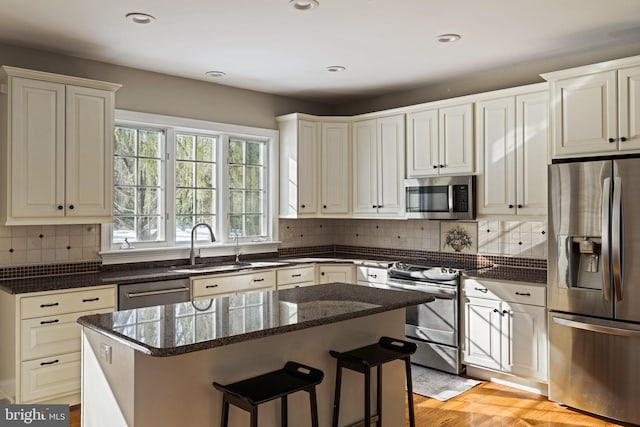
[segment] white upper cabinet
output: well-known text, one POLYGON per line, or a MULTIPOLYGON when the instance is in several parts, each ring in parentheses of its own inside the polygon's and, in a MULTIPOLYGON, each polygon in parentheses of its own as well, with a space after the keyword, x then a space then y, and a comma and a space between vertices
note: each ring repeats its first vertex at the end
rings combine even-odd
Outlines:
POLYGON ((476 103, 476 115, 477 167, 479 174, 477 178, 478 210, 479 215, 513 215, 546 216, 547 184, 547 135, 548 97, 545 84, 522 89, 523 93, 504 96, 504 91, 500 91, 501 97, 481 99, 476 103))
POLYGON ((633 57, 599 64, 544 74, 544 78, 550 81, 552 132, 552 158, 615 154, 626 152, 640 152, 640 57, 633 57))
POLYGON ((1 149, 6 159, 4 181, 0 198, 3 223, 7 225, 94 223, 112 222, 113 218, 113 149, 114 93, 119 85, 2 66, 3 89, 0 115, 2 119, 1 149))
POLYGON ((407 114, 407 178, 446 174, 468 174, 474 171, 473 151, 474 147, 473 130, 473 105, 470 101, 462 104, 429 108, 424 110, 413 112, 407 114))
POLYGON ((299 114, 278 117, 280 136, 280 218, 343 217, 350 216, 351 197, 351 153, 350 130, 348 121, 326 121, 318 117, 299 114))
POLYGON ((404 140, 404 115, 396 115, 386 117, 353 122, 353 148, 354 152, 353 161, 353 215, 360 217, 404 217, 404 140))

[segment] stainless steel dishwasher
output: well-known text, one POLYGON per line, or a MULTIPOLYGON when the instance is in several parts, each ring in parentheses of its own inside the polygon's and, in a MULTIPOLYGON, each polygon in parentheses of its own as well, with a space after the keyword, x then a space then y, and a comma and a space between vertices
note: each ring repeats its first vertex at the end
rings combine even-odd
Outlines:
POLYGON ((153 306, 171 304, 181 302, 186 302, 190 300, 190 282, 189 278, 183 278, 181 279, 174 279, 136 283, 118 285, 118 310, 123 310, 153 306))

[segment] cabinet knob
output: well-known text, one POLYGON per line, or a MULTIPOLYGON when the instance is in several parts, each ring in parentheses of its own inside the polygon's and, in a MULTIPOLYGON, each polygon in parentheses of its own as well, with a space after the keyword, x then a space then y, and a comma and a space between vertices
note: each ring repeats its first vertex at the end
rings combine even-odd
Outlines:
POLYGON ((58 210, 63 210, 63 206, 61 205, 59 205, 57 206, 58 210))
POLYGON ((511 209, 515 207, 514 206, 513 204, 509 204, 508 207, 509 208, 511 209))
POLYGON ((442 164, 438 166, 441 168, 445 168, 448 166, 446 164, 442 164))
POLYGON ((323 205, 323 208, 326 209, 327 207, 327 205, 323 205))
POLYGON ((615 142, 615 138, 608 138, 608 142, 611 143, 615 142))
POLYGON ((621 136, 620 141, 623 142, 627 141, 627 138, 626 137, 622 137, 621 136))
POLYGON ((500 313, 498 314, 502 313, 497 309, 494 308, 493 311, 495 313, 500 313))
POLYGON ((503 310, 502 313, 504 315, 511 313, 507 310, 503 310))
POLYGON ((306 205, 302 204, 304 205, 301 205, 301 208, 306 208, 306 205))
POLYGON ((383 205, 377 205, 377 208, 383 208, 383 205))
POLYGON ((436 169, 438 168, 438 165, 433 165, 433 168, 436 169))
POLYGON ((518 204, 517 207, 518 208, 523 208, 523 205, 522 204, 518 204))
POLYGON ((321 272, 321 275, 324 276, 325 274, 325 272, 321 272))
POLYGON ((72 203, 70 206, 69 204, 69 209, 72 210, 74 209, 74 205, 72 203))

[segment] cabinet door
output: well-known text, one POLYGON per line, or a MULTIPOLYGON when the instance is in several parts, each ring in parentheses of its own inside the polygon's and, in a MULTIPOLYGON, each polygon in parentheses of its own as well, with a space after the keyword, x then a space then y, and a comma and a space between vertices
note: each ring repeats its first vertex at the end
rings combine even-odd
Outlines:
POLYGON ((547 171, 548 117, 548 92, 545 91, 516 96, 516 154, 517 158, 516 169, 517 173, 516 206, 518 215, 528 215, 545 216, 547 212, 547 171))
POLYGON ((553 155, 559 157, 579 154, 604 153, 616 150, 617 130, 616 79, 616 71, 609 71, 560 80, 553 82, 552 90, 553 98, 553 120, 554 126, 553 155))
POLYGON ((371 120, 361 121, 353 124, 353 175, 354 179, 353 186, 353 208, 354 214, 369 214, 376 213, 378 204, 377 175, 377 138, 376 119, 371 120))
MULTIPOLYGON (((302 120, 298 122, 298 163, 293 167, 297 167, 298 181, 298 210, 299 214, 316 214, 318 211, 318 167, 319 151, 318 128, 316 123, 302 120)), ((291 167, 294 165, 281 165, 281 167, 291 167)))
POLYGON ((501 369, 501 347, 502 343, 501 330, 502 325, 501 306, 500 301, 472 298, 467 298, 464 307, 465 321, 463 357, 465 363, 497 370, 501 369))
POLYGON ((322 123, 321 128, 322 152, 321 165, 322 187, 322 201, 321 212, 324 214, 340 214, 345 215, 350 212, 351 177, 351 169, 349 127, 349 123, 322 123))
POLYGON ((7 215, 15 218, 64 217, 65 149, 65 86, 61 84, 23 78, 13 77, 11 81, 11 181, 9 185, 11 210, 7 215))
POLYGON ((355 283, 355 274, 353 265, 332 265, 319 265, 318 269, 319 277, 318 282, 321 284, 337 282, 344 283, 355 283))
POLYGON ((404 214, 404 144, 404 117, 401 115, 378 119, 378 134, 377 178, 378 184, 378 213, 382 214, 398 216, 404 214))
POLYGON ((113 215, 113 181, 113 92, 67 85, 66 90, 66 190, 65 215, 71 217, 91 217, 102 218, 108 222, 113 215))
POLYGON ((407 160, 407 177, 411 178, 425 176, 437 175, 439 170, 438 166, 439 162, 438 153, 438 109, 423 111, 407 114, 407 138, 406 142, 407 160))
POLYGON ((446 174, 472 173, 474 169, 473 156, 474 145, 473 124, 473 112, 472 103, 441 108, 439 111, 439 174, 446 174))
POLYGON ((511 303, 503 303, 502 329, 504 337, 502 360, 502 369, 507 372, 522 376, 535 378, 543 381, 547 380, 547 366, 546 324, 545 307, 534 306, 511 303))
POLYGON ((516 186, 515 178, 516 172, 515 138, 514 134, 515 124, 515 106, 513 97, 507 97, 477 102, 477 109, 478 164, 482 172, 478 177, 478 214, 515 214, 516 186))
POLYGON ((629 68, 621 69, 618 74, 619 98, 619 149, 623 151, 626 150, 640 150, 640 67, 629 68), (622 141, 623 137, 627 141, 622 141))

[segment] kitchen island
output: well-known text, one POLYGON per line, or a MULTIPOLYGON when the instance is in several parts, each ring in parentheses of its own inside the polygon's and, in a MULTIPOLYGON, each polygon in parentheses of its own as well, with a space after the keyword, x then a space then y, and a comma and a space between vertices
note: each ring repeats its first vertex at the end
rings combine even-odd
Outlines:
MULTIPOLYGON (((211 382, 228 383, 284 367, 286 360, 292 360, 324 370, 325 379, 317 388, 320 426, 330 426, 335 382, 335 360, 327 353, 331 349, 343 351, 375 342, 382 336, 404 337, 405 307, 431 301, 433 297, 424 293, 391 291, 348 284, 334 283, 277 291, 257 292, 199 301, 86 316, 77 320, 83 327, 82 360, 82 426, 89 427, 110 425, 136 427, 180 425, 187 426, 219 425, 222 395, 212 387, 211 382)), ((401 362, 392 362, 384 367, 383 422, 387 425, 404 425, 404 370, 401 362)), ((360 374, 344 372, 342 385, 341 425, 351 425, 363 418, 363 379, 360 374)), ((304 392, 290 396, 289 412, 290 426, 310 426, 308 397, 304 392)), ((265 427, 279 426, 279 401, 260 405, 260 426, 265 427)), ((229 426, 248 426, 248 413, 232 407, 229 426)))

